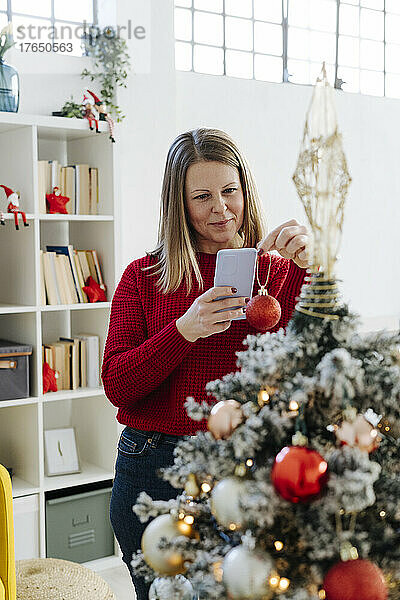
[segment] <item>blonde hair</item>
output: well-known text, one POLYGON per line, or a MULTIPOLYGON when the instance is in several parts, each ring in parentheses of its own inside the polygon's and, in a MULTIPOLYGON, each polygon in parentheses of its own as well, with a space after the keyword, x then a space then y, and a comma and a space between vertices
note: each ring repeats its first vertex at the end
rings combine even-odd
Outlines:
POLYGON ((254 247, 263 238, 265 225, 256 185, 246 158, 229 135, 219 129, 199 128, 178 135, 171 145, 167 155, 162 186, 158 232, 158 241, 155 249, 145 254, 158 257, 158 262, 141 270, 157 269, 149 275, 160 275, 156 285, 165 294, 176 291, 185 277, 188 296, 192 288, 192 273, 194 272, 200 290, 203 290, 203 281, 196 257, 196 233, 189 220, 185 203, 185 184, 187 169, 193 164, 205 161, 216 161, 236 168, 239 175, 244 198, 244 207, 243 222, 238 232, 237 247, 254 247))

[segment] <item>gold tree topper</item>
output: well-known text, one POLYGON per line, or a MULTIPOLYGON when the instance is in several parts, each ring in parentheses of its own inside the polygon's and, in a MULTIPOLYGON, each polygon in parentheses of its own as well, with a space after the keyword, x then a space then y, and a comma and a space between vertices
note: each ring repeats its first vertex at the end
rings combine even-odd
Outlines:
POLYGON ((310 106, 307 113, 302 143, 293 180, 311 226, 310 269, 314 272, 322 271, 328 280, 333 277, 342 231, 345 201, 351 180, 342 146, 342 137, 338 130, 333 90, 327 79, 325 64, 323 63, 321 73, 316 82, 310 106))

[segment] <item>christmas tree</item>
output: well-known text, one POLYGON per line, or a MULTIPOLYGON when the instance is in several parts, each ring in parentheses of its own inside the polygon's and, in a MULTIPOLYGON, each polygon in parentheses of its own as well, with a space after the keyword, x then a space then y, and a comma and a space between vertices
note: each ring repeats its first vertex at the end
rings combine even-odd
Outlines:
POLYGON ((142 537, 142 552, 135 553, 132 563, 136 573, 153 582, 149 596, 151 600, 231 599, 280 600, 379 600, 400 598, 400 472, 399 453, 400 379, 400 334, 379 333, 359 335, 357 318, 342 301, 334 269, 342 230, 344 204, 350 181, 333 103, 333 93, 323 69, 315 87, 307 117, 301 151, 293 179, 310 224, 313 242, 310 252, 310 267, 296 309, 286 331, 248 336, 244 341, 247 349, 237 353, 239 370, 207 384, 210 403, 197 403, 195 398, 187 398, 186 409, 193 420, 208 419, 208 431, 183 440, 176 447, 174 464, 161 475, 182 493, 168 502, 153 500, 143 492, 133 509, 144 522, 153 517, 142 537))

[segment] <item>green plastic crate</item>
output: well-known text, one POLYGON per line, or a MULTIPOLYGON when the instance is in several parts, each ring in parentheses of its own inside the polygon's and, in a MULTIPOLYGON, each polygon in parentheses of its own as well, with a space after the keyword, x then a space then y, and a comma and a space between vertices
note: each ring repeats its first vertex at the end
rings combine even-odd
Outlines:
POLYGON ((114 537, 109 518, 109 506, 111 495, 111 487, 53 499, 46 500, 46 531, 47 557, 63 559, 81 563, 108 556, 114 555, 114 537))

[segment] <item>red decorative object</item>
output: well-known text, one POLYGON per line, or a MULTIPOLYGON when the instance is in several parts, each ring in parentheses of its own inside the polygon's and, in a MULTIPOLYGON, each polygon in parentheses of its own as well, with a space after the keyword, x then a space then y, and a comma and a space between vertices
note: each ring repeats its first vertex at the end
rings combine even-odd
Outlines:
POLYGON ((98 126, 98 119, 96 119, 93 109, 94 108, 89 98, 88 98, 85 94, 83 99, 84 111, 84 118, 88 119, 89 123, 89 127, 92 131, 93 129, 93 122, 95 123, 95 127, 96 133, 100 133, 98 126))
POLYGON ((309 502, 317 498, 323 490, 329 477, 328 468, 328 464, 319 453, 314 450, 301 446, 293 446, 289 447, 285 447, 277 454, 271 474, 272 482, 278 494, 290 502, 295 503, 304 503, 309 502))
POLYGON ((250 325, 259 331, 263 333, 275 326, 279 322, 281 315, 281 307, 278 301, 273 296, 262 294, 260 290, 258 295, 251 298, 246 307, 246 318, 250 325))
POLYGON ((94 280, 90 275, 87 280, 86 285, 82 289, 87 295, 90 302, 103 302, 107 301, 105 292, 95 280, 94 280))
POLYGON ((356 559, 338 563, 331 568, 325 577, 323 586, 325 591, 327 600, 385 600, 388 596, 388 592, 385 580, 382 572, 377 565, 367 560, 361 559, 356 559))
POLYGON ((43 393, 46 393, 50 391, 55 392, 59 389, 58 388, 56 378, 56 372, 51 368, 47 362, 43 362, 43 393))
MULTIPOLYGON (((15 192, 11 189, 4 185, 0 185, 4 190, 9 201, 7 208, 7 213, 14 213, 14 218, 15 226, 16 230, 19 230, 18 219, 18 214, 21 214, 24 226, 26 227, 30 226, 28 225, 25 212, 20 210, 19 203, 20 196, 19 192, 15 192)), ((1 224, 5 225, 3 214, 1 212, 0 218, 1 224)))
POLYGON ((46 194, 46 200, 50 215, 51 214, 68 214, 65 206, 70 200, 70 198, 62 196, 61 192, 57 186, 53 188, 53 193, 50 194, 46 194))
POLYGON ((109 115, 107 111, 106 106, 94 93, 89 90, 87 90, 92 96, 94 100, 95 104, 95 108, 97 111, 99 117, 99 121, 107 121, 108 125, 109 135, 109 139, 115 144, 114 129, 115 124, 113 120, 109 115))

